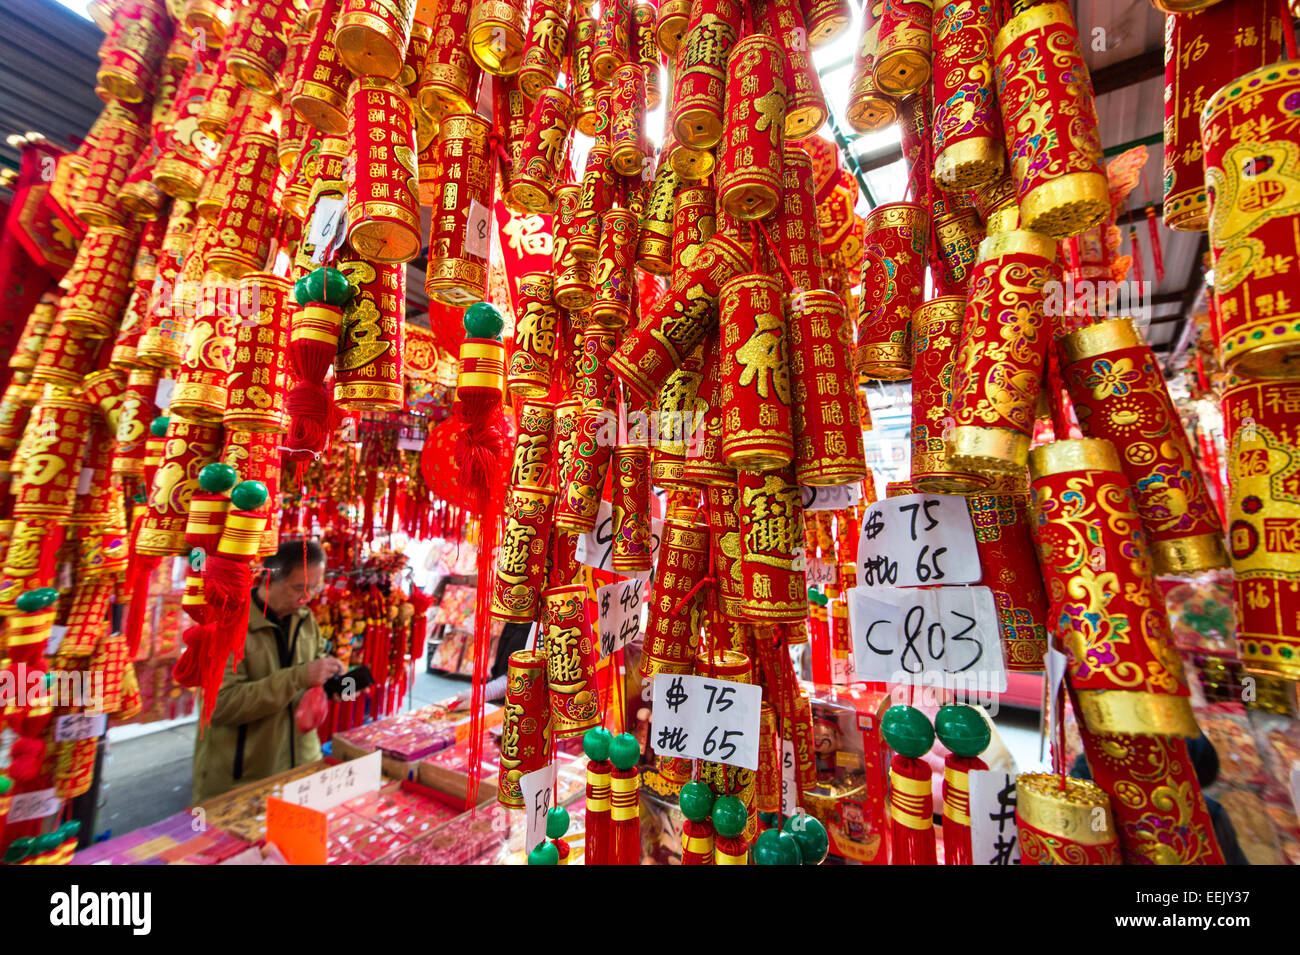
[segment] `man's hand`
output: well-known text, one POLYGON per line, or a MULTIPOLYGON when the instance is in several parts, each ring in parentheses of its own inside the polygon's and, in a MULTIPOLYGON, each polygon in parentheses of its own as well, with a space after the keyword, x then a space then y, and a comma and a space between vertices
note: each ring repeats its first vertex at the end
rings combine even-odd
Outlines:
POLYGON ((321 686, 330 679, 335 676, 343 674, 346 670, 345 665, 339 659, 332 657, 317 658, 306 664, 309 685, 315 687, 321 686))

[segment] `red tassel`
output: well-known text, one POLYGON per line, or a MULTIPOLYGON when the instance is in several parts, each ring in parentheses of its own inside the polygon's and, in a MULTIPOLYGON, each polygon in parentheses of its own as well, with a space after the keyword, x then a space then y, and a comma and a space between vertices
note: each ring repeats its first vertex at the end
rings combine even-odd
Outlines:
POLYGON ((1129 235, 1132 251, 1132 264, 1134 279, 1140 287, 1144 277, 1144 263, 1136 227, 1130 226, 1129 231, 1129 235))
POLYGON ((491 594, 504 516, 504 484, 495 473, 487 486, 486 507, 479 518, 480 534, 477 562, 478 581, 476 593, 476 601, 472 672, 470 766, 471 776, 467 794, 470 800, 466 808, 476 806, 480 778, 482 774, 482 740, 487 676, 492 664, 490 657, 491 627, 491 594))
POLYGON ((942 789, 944 806, 943 823, 945 865, 972 865, 972 843, 971 838, 969 773, 973 770, 988 770, 987 764, 979 757, 964 757, 949 753, 945 761, 945 771, 942 789))
POLYGON ((933 824, 933 799, 931 788, 932 773, 929 765, 922 760, 894 754, 890 770, 891 853, 891 865, 937 865, 936 839, 933 824))
POLYGON ((610 862, 616 865, 639 865, 641 853, 639 819, 639 775, 635 767, 625 770, 613 768, 611 772, 611 823, 610 862))
POLYGON ((682 838, 682 865, 715 865, 715 830, 708 820, 698 822, 691 820, 686 820, 683 827, 682 838))
POLYGON ((285 406, 290 418, 285 447, 291 460, 303 461, 313 457, 325 448, 329 439, 332 404, 324 382, 337 352, 337 336, 342 324, 342 307, 314 303, 310 308, 315 334, 291 334, 288 349, 288 358, 297 382, 288 394, 285 406))
POLYGON ((150 582, 161 561, 162 557, 134 554, 134 540, 132 547, 133 556, 126 584, 126 591, 130 598, 129 608, 126 623, 126 637, 130 658, 135 659, 142 639, 145 617, 149 602, 149 590, 150 582))
POLYGON ((748 863, 749 844, 742 836, 730 837, 716 836, 714 843, 714 865, 721 865, 732 864, 744 866, 748 863))
POLYGON ((462 488, 466 492, 472 512, 480 515, 487 509, 490 495, 501 482, 502 461, 506 452, 507 427, 501 407, 499 394, 461 388, 462 395, 455 408, 461 428, 454 451, 462 488))
POLYGON ((1154 205, 1148 204, 1145 209, 1153 261, 1156 284, 1163 282, 1165 277, 1165 269, 1159 233, 1159 227, 1156 217, 1156 209, 1154 205))
POLYGON ((587 764, 585 841, 585 860, 587 865, 608 865, 610 848, 610 778, 613 767, 609 760, 595 761, 589 760, 587 764))

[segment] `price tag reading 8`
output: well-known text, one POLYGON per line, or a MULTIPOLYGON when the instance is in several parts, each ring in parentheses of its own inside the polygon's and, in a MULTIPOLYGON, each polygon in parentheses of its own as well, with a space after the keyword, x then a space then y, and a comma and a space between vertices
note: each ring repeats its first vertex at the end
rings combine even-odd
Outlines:
POLYGON ((758 768, 759 716, 762 693, 761 687, 714 679, 673 674, 661 674, 655 677, 651 734, 652 744, 657 753, 685 758, 698 758, 754 770, 758 768))
POLYGON ((964 497, 948 495, 913 494, 881 500, 869 508, 863 520, 858 548, 859 586, 865 588, 930 586, 974 583, 980 581, 981 571, 974 532, 964 497))

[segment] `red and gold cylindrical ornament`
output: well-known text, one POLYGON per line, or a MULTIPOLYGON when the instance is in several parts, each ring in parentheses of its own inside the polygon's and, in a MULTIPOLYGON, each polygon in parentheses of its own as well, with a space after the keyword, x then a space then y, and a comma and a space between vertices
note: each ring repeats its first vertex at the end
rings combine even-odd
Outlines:
POLYGON ((599 139, 588 152, 570 238, 570 252, 576 259, 593 262, 598 258, 601 229, 601 216, 609 207, 614 195, 615 176, 610 160, 609 147, 599 139))
POLYGON ((1082 233, 1102 221, 1110 212, 1110 200, 1090 74, 1085 64, 1070 7, 1061 1, 1033 6, 1011 19, 1000 30, 994 43, 999 106, 1019 205, 1021 227, 1061 239, 1082 233))
POLYGON ((195 200, 215 159, 219 143, 200 130, 197 118, 216 77, 218 60, 215 46, 195 47, 174 101, 173 111, 176 119, 170 126, 162 151, 154 166, 154 183, 165 193, 177 199, 195 200))
POLYGON ((8 360, 8 367, 15 371, 30 372, 34 370, 48 335, 55 321, 58 308, 56 303, 43 301, 36 304, 28 317, 13 353, 8 360))
MULTIPOLYGON (((685 50, 679 49, 674 78, 674 94, 672 100, 672 126, 678 145, 707 151, 718 145, 724 134, 724 99, 727 83, 727 61, 740 32, 741 21, 738 7, 730 0, 704 0, 692 14, 691 24, 682 42, 685 50)), ((775 74, 783 83, 784 72, 775 74)))
POLYGON ((468 43, 470 54, 478 65, 488 73, 499 76, 514 76, 521 68, 527 22, 526 3, 522 0, 470 0, 468 27, 468 43))
POLYGON ((662 102, 662 93, 660 81, 661 53, 656 40, 656 22, 657 12, 655 3, 648 0, 639 0, 633 7, 632 51, 630 55, 642 69, 645 82, 645 107, 647 111, 654 111, 662 102))
POLYGON ((672 269, 672 253, 674 222, 674 201, 682 180, 670 167, 664 166, 657 171, 646 205, 640 228, 636 258, 637 265, 644 271, 657 275, 670 276, 672 269))
MULTIPOLYGON (((511 487, 528 486, 548 487, 554 485, 550 475, 552 460, 560 460, 558 453, 553 456, 553 436, 557 441, 562 440, 557 434, 557 407, 547 401, 524 401, 521 405, 508 483, 511 487)), ((571 433, 575 418, 570 414, 567 418, 566 433, 571 433)))
POLYGON ((1300 149, 1300 133, 1291 124, 1294 103, 1300 95, 1300 64, 1290 63, 1280 66, 1268 66, 1236 79, 1214 94, 1206 105, 1201 119, 1211 252, 1214 260, 1213 282, 1222 364, 1233 374, 1263 378, 1294 378, 1300 361, 1300 304, 1294 294, 1295 261, 1300 252, 1300 210, 1283 198, 1289 187, 1282 157, 1300 149))
POLYGON ((105 106, 103 121, 97 124, 99 136, 89 155, 90 163, 83 186, 73 208, 78 218, 90 225, 112 226, 128 217, 120 204, 119 193, 139 154, 146 148, 149 137, 149 124, 127 107, 113 103, 105 106))
POLYGON ((95 340, 72 337, 60 319, 56 317, 45 342, 35 368, 31 373, 29 387, 34 387, 38 396, 43 385, 53 385, 65 389, 79 388, 87 374, 94 370, 101 343, 95 340))
POLYGON ((736 506, 738 498, 737 487, 733 485, 710 485, 705 490, 710 541, 710 549, 713 559, 712 573, 716 581, 718 610, 725 617, 736 621, 744 618, 745 585, 743 571, 740 521, 736 506))
POLYGON ((914 312, 912 322, 913 356, 911 482, 922 492, 936 494, 964 494, 990 487, 990 478, 977 472, 956 467, 950 460, 950 436, 955 424, 952 414, 953 397, 952 385, 965 308, 965 299, 959 296, 947 296, 930 300, 914 312))
POLYGON ((779 207, 781 196, 781 170, 784 140, 786 93, 782 67, 782 50, 774 39, 754 34, 737 44, 728 63, 726 104, 727 108, 726 141, 718 156, 717 195, 720 209, 741 220, 764 219, 779 207))
POLYGON ((192 421, 220 422, 226 406, 228 394, 228 381, 234 352, 235 326, 239 319, 237 295, 229 294, 229 287, 208 278, 212 282, 204 288, 195 318, 186 339, 183 361, 177 375, 170 408, 172 413, 192 421))
POLYGON ((634 177, 642 174, 651 155, 649 142, 646 136, 646 85, 644 68, 637 63, 624 63, 615 70, 611 82, 613 95, 609 139, 611 151, 610 163, 621 176, 634 177))
MULTIPOLYGON (((79 482, 71 516, 67 520, 65 526, 83 528, 83 534, 97 533, 112 519, 113 485, 110 468, 115 442, 108 423, 108 415, 94 419, 84 455, 79 465, 79 482)), ((125 375, 119 372, 112 372, 116 376, 121 375, 120 383, 124 383, 125 375)), ((111 386, 113 382, 106 379, 105 384, 111 386)))
POLYGON ((695 484, 684 479, 685 456, 688 447, 695 442, 701 420, 699 389, 703 382, 704 350, 702 345, 697 347, 678 369, 670 376, 654 402, 654 416, 651 480, 655 486, 666 489, 691 487, 695 484))
MULTIPOLYGON (((185 530, 185 545, 191 549, 201 549, 205 555, 215 554, 224 528, 227 514, 230 509, 229 493, 206 492, 200 489, 191 497, 185 530)), ((191 597, 190 604, 196 605, 195 597, 201 604, 203 595, 201 569, 191 566, 189 571, 198 571, 190 575, 198 577, 200 583, 196 592, 186 594, 191 597)), ((190 588, 187 581, 187 593, 190 588)))
POLYGON ((980 584, 992 590, 998 617, 998 625, 1006 668, 1011 671, 1042 672, 1047 648, 1048 604, 1028 519, 1025 481, 1022 477, 1018 486, 1000 486, 988 492, 967 496, 967 505, 974 530, 982 575, 980 584))
POLYGON ((613 374, 609 367, 609 360, 618 341, 617 331, 591 323, 581 332, 582 342, 582 356, 580 361, 577 397, 581 399, 584 408, 612 408, 614 395, 613 386, 613 374))
POLYGON ((202 31, 207 43, 217 48, 221 46, 234 19, 236 0, 185 0, 180 20, 190 32, 202 31))
POLYGON ((576 438, 568 471, 563 480, 562 495, 556 506, 556 528, 569 534, 586 533, 595 529, 600 500, 604 490, 608 466, 614 442, 615 417, 611 412, 597 405, 585 408, 579 419, 576 438))
POLYGON ((345 410, 368 411, 399 411, 404 407, 403 352, 406 268, 401 264, 371 264, 367 260, 340 263, 356 291, 343 312, 343 323, 334 365, 335 375, 334 402, 345 410))
POLYGON ((597 22, 592 58, 592 70, 597 81, 609 82, 619 66, 635 58, 635 50, 631 48, 632 8, 631 0, 610 0, 601 5, 600 17, 597 22))
POLYGON ((788 348, 792 397, 795 468, 799 483, 814 486, 852 484, 868 476, 852 363, 852 326, 843 300, 837 293, 817 288, 795 297, 788 321, 788 348))
POLYGON ((1000 177, 1006 164, 1001 121, 997 100, 991 47, 998 23, 992 4, 983 3, 968 7, 944 3, 935 10, 932 24, 934 95, 933 146, 933 175, 936 186, 953 191, 975 188, 1000 177))
POLYGON ((1206 9, 1166 16, 1165 49, 1164 180, 1163 221, 1170 230, 1203 231, 1208 227, 1208 204, 1200 116, 1207 101, 1233 80, 1277 60, 1281 51, 1283 25, 1276 4, 1267 0, 1240 0, 1230 3, 1219 3, 1206 9))
POLYGON ((363 77, 354 82, 348 92, 348 139, 351 162, 346 164, 348 241, 359 254, 376 263, 398 263, 408 261, 420 253, 421 237, 413 107, 404 88, 391 80, 363 77))
POLYGON ((320 12, 302 56, 289 98, 293 111, 324 135, 343 136, 347 130, 347 91, 352 81, 352 76, 339 57, 334 38, 334 26, 342 0, 321 0, 320 12))
POLYGON ((541 627, 538 638, 546 653, 547 680, 551 705, 551 730, 557 740, 581 735, 601 721, 596 681, 596 667, 599 657, 599 648, 592 636, 587 614, 586 589, 582 584, 549 588, 543 592, 541 627))
POLYGON ((83 457, 96 411, 89 402, 79 397, 57 397, 47 393, 33 410, 22 445, 24 455, 22 471, 11 478, 14 517, 20 519, 44 518, 51 519, 68 518, 73 513, 83 457))
POLYGON ((172 24, 167 8, 161 0, 129 0, 118 5, 113 14, 113 25, 99 48, 100 63, 95 83, 114 99, 129 103, 138 103, 153 96, 158 72, 172 36, 172 24))
POLYGON ((575 11, 574 26, 569 39, 570 71, 576 110, 575 125, 584 135, 595 137, 608 118, 599 115, 597 101, 599 92, 607 86, 597 81, 592 65, 597 27, 597 21, 579 9, 575 11))
POLYGON ((196 112, 198 128, 217 144, 221 143, 228 131, 235 109, 237 99, 244 88, 230 67, 230 56, 221 56, 214 65, 212 77, 207 86, 205 97, 196 112))
POLYGON ((1026 464, 1051 332, 1049 320, 1044 314, 1047 286, 1061 277, 1055 262, 1056 243, 1043 234, 1019 230, 989 236, 980 246, 980 258, 971 277, 959 353, 953 378, 954 422, 951 463, 961 468, 1002 473, 1015 472, 1026 464))
POLYGON ((1030 453, 1034 533, 1048 594, 1053 633, 1068 657, 1068 671, 1081 720, 1091 732, 1199 736, 1179 655, 1171 642, 1164 600, 1152 577, 1149 550, 1114 446, 1101 439, 1057 440, 1030 453))
POLYGON ((554 87, 567 52, 570 23, 570 3, 565 0, 538 0, 532 6, 529 16, 529 23, 525 38, 519 74, 520 88, 529 100, 534 100, 545 87, 554 87))
POLYGON ((910 324, 913 310, 922 305, 930 224, 925 207, 918 202, 883 203, 875 208, 866 219, 864 241, 867 251, 863 264, 862 283, 864 288, 857 322, 856 370, 865 377, 893 380, 911 377, 910 324))
MULTIPOLYGON (((553 479, 550 483, 557 484, 566 480, 572 463, 575 449, 579 436, 579 426, 582 410, 582 402, 578 399, 573 398, 556 404, 553 424, 554 432, 553 452, 547 459, 547 472, 554 464, 553 479)), ((521 414, 521 433, 525 429, 526 424, 521 414)), ((534 403, 526 402, 525 408, 534 403)), ((518 437, 517 442, 524 440, 518 437)))
POLYGON ((801 9, 808 40, 808 45, 814 49, 824 46, 840 36, 849 26, 853 18, 853 11, 849 0, 802 0, 801 9))
POLYGON ((552 213, 556 207, 556 189, 563 173, 573 115, 573 102, 569 94, 559 88, 549 87, 539 92, 533 105, 517 163, 513 163, 508 198, 512 204, 531 213, 552 213))
POLYGON ((614 571, 624 574, 632 574, 651 570, 652 541, 649 505, 650 487, 650 449, 644 446, 620 445, 614 448, 611 465, 612 477, 612 545, 611 566, 614 571))
POLYGON ((416 0, 342 0, 335 29, 335 41, 341 61, 355 76, 397 80, 404 64, 416 8, 416 0))
POLYGON ((482 245, 471 249, 467 243, 470 207, 476 202, 486 209, 492 205, 489 191, 489 136, 492 125, 473 112, 446 117, 443 122, 440 135, 439 163, 444 172, 441 194, 433 209, 426 286, 429 296, 446 304, 462 308, 483 299, 487 280, 486 236, 482 245))
POLYGON ((1021 773, 1016 780, 1016 822, 1020 845, 1021 865, 1119 865, 1121 861, 1117 830, 1106 793, 1095 782, 1049 773, 1021 773))
POLYGON ((689 674, 693 671, 698 644, 701 603, 701 595, 687 596, 708 573, 708 529, 696 521, 695 494, 688 494, 680 498, 670 493, 669 513, 663 524, 661 552, 653 596, 650 607, 641 668, 642 678, 649 679, 659 673, 689 674))
POLYGON ((123 369, 143 367, 137 356, 138 347, 148 319, 148 308, 163 256, 162 245, 167 226, 167 218, 158 217, 145 224, 135 256, 131 273, 132 289, 121 318, 109 363, 111 367, 123 369))
POLYGON ((234 327, 234 349, 227 384, 227 402, 222 421, 228 429, 280 434, 286 431, 284 403, 289 381, 288 362, 288 344, 291 308, 291 286, 288 280, 267 272, 254 272, 240 280, 240 319, 234 327))
MULTIPOLYGON (((816 753, 814 739, 811 700, 807 689, 799 687, 796 693, 791 694, 790 711, 782 715, 785 721, 783 730, 792 743, 794 751, 796 789, 800 792, 817 786, 816 753)), ((788 681, 783 679, 782 692, 789 693, 785 685, 788 681)), ((780 696, 777 696, 777 707, 780 712, 780 696)), ((797 685, 793 679, 789 679, 788 684, 797 685)), ((794 675, 787 672, 787 677, 794 675)))
POLYGON ((136 541, 136 553, 159 556, 182 554, 186 549, 184 537, 190 501, 198 485, 198 473, 204 466, 219 460, 222 444, 222 429, 219 424, 211 425, 188 421, 172 413, 163 442, 162 457, 151 486, 148 511, 144 515, 136 541))
POLYGON ((59 646, 59 655, 69 657, 86 657, 93 653, 97 644, 107 637, 115 586, 112 580, 92 577, 83 579, 78 582, 73 592, 67 620, 68 630, 59 646))
POLYGON ((101 339, 115 336, 123 310, 133 289, 132 267, 140 233, 134 222, 124 227, 114 225, 89 228, 78 252, 77 263, 82 267, 76 271, 70 287, 62 302, 59 317, 68 333, 77 337, 101 339))
MULTIPOLYGON (((24 592, 53 585, 54 581, 53 568, 46 575, 41 560, 44 540, 49 528, 49 518, 16 519, 9 522, 12 529, 8 535, 4 552, 3 571, 0 575, 0 617, 11 616, 17 613, 16 600, 24 592)), ((45 644, 41 642, 37 651, 43 653, 45 644)))
POLYGON ((808 604, 803 543, 803 518, 800 489, 791 466, 780 470, 761 473, 740 472, 738 476, 738 512, 740 521, 742 573, 746 589, 741 611, 750 619, 767 622, 802 621, 807 615, 808 604))
POLYGON ((267 95, 279 96, 279 77, 288 49, 287 38, 297 13, 296 5, 275 0, 252 0, 239 11, 228 38, 228 45, 224 44, 227 67, 243 86, 267 95))
POLYGON ((279 544, 280 515, 283 507, 280 492, 282 436, 273 433, 225 430, 225 441, 220 460, 236 469, 241 480, 261 481, 268 489, 268 499, 257 511, 266 521, 257 551, 257 556, 263 557, 276 552, 279 544))
POLYGON ((509 655, 502 730, 498 801, 507 808, 525 809, 520 782, 522 776, 545 767, 551 756, 551 707, 546 675, 547 659, 544 651, 520 650, 509 655))
POLYGON ((1249 669, 1295 680, 1300 674, 1300 560, 1290 542, 1300 509, 1286 489, 1300 426, 1300 384, 1293 382, 1263 382, 1231 377, 1224 395, 1223 416, 1226 428, 1227 463, 1231 493, 1228 518, 1229 552, 1235 577, 1237 645, 1243 664, 1249 669))
POLYGON ((237 177, 232 185, 227 202, 220 210, 205 261, 205 267, 228 277, 236 278, 248 272, 265 268, 278 216, 278 203, 273 195, 280 172, 277 150, 278 140, 274 133, 245 133, 236 145, 239 155, 235 168, 248 169, 248 175, 237 177))
POLYGON ((826 122, 829 112, 818 73, 812 61, 808 31, 805 24, 800 0, 762 0, 754 5, 754 18, 757 30, 775 39, 781 51, 781 70, 786 88, 786 111, 784 117, 784 136, 789 141, 799 141, 816 134, 826 122))
POLYGON ((654 29, 655 40, 659 50, 667 57, 672 58, 677 54, 680 43, 684 41, 690 20, 692 3, 688 0, 659 0, 654 29))
POLYGON ((979 245, 987 235, 992 233, 981 226, 976 210, 965 198, 963 194, 951 193, 936 193, 931 204, 939 270, 933 275, 936 295, 957 295, 965 297, 977 257, 979 245))
POLYGON ((115 435, 116 446, 111 466, 112 473, 116 476, 143 476, 146 442, 149 435, 149 428, 158 411, 155 401, 158 377, 156 368, 132 369, 128 374, 125 394, 119 409, 117 427, 115 435))
POLYGON ((594 291, 594 299, 588 314, 591 322, 606 328, 621 329, 634 323, 637 291, 636 257, 638 232, 638 222, 636 214, 625 208, 612 208, 603 214, 600 244, 600 255, 591 275, 594 291))
POLYGON ((726 463, 722 448, 724 432, 724 419, 727 409, 723 402, 722 349, 720 337, 714 335, 701 345, 704 350, 701 378, 691 423, 693 438, 687 445, 682 473, 683 482, 689 486, 735 486, 737 470, 726 463))
POLYGON ((507 371, 507 387, 510 393, 533 398, 543 397, 550 391, 552 367, 557 343, 558 310, 554 303, 554 277, 548 273, 529 273, 519 277, 518 285, 518 304, 519 318, 515 327, 513 345, 507 371))
POLYGON ((793 281, 789 292, 796 297, 803 291, 824 288, 820 245, 821 235, 818 223, 811 156, 801 148, 787 146, 784 152, 782 167, 782 196, 775 224, 775 238, 782 260, 789 269, 793 281))
POLYGON ((667 294, 642 319, 635 330, 626 335, 609 362, 614 373, 643 400, 654 397, 670 375, 705 337, 710 329, 710 319, 723 285, 733 277, 749 270, 750 256, 745 245, 728 235, 719 232, 703 245, 688 268, 674 271, 672 283, 667 294))
POLYGON ((669 274, 673 274, 690 266, 701 247, 712 238, 715 231, 717 202, 715 190, 710 182, 700 183, 683 182, 674 200, 672 243, 672 268, 669 274))
POLYGON ((1116 447, 1148 539, 1156 574, 1188 574, 1228 565, 1219 518, 1157 359, 1129 318, 1117 318, 1076 330, 1058 341, 1062 362, 1061 372, 1084 435, 1108 440, 1116 447))
POLYGON ((880 90, 875 82, 874 63, 878 44, 880 21, 884 7, 884 0, 870 0, 872 15, 864 17, 851 75, 846 112, 846 118, 850 126, 859 133, 873 132, 892 124, 897 117, 898 103, 895 97, 880 90))
POLYGON ((931 4, 925 0, 886 0, 880 19, 877 47, 873 65, 873 75, 877 89, 895 97, 906 97, 922 89, 931 78, 931 31, 932 13, 931 4))
POLYGON ((760 735, 758 768, 755 775, 755 807, 759 812, 776 813, 782 810, 782 746, 779 734, 776 710, 768 702, 762 702, 760 709, 759 731, 760 735))
POLYGON ((794 446, 791 419, 791 393, 787 353, 787 332, 780 278, 771 275, 751 274, 731 278, 722 288, 719 303, 719 324, 722 341, 722 403, 724 407, 722 450, 726 463, 739 471, 763 471, 784 467, 792 461, 794 446))
POLYGON ((903 100, 899 107, 899 117, 901 149, 907 171, 907 190, 912 196, 925 197, 931 193, 932 165, 930 161, 932 136, 933 96, 928 86, 916 94, 903 100))
POLYGON ((496 618, 528 623, 538 619, 540 593, 545 584, 545 572, 551 533, 555 492, 545 486, 517 485, 508 489, 505 506, 505 520, 492 588, 491 612, 496 618))

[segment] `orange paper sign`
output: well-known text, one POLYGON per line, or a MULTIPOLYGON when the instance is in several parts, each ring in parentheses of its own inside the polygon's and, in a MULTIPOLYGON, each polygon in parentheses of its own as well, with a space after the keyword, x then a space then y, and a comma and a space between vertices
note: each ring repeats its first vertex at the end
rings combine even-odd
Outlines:
POLYGON ((324 865, 327 861, 327 818, 324 813, 273 797, 267 797, 267 841, 277 846, 288 863, 296 865, 324 865))

